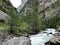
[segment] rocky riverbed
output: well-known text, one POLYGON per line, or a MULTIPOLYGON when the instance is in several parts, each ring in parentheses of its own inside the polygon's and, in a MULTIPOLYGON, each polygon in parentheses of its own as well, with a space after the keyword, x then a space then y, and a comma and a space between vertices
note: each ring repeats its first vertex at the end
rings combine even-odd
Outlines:
POLYGON ((31 45, 31 41, 29 37, 24 36, 16 37, 13 36, 13 38, 11 35, 7 35, 9 34, 4 31, 0 31, 0 45, 31 45))
POLYGON ((7 35, 9 34, 4 31, 0 31, 0 45, 60 45, 60 33, 59 32, 57 33, 55 29, 49 29, 47 30, 46 28, 46 31, 43 31, 35 35, 27 36, 23 36, 17 37, 9 35, 7 35))
POLYGON ((20 37, 14 37, 10 39, 5 39, 5 40, 0 42, 0 45, 31 45, 30 41, 31 43, 31 40, 27 37, 22 36, 20 37))
POLYGON ((31 45, 31 43, 29 42, 31 42, 29 38, 27 37, 22 36, 20 37, 14 37, 10 39, 7 39, 2 42, 2 45, 31 45))
POLYGON ((54 35, 49 41, 44 44, 47 45, 60 45, 60 33, 56 33, 58 34, 54 34, 54 35))

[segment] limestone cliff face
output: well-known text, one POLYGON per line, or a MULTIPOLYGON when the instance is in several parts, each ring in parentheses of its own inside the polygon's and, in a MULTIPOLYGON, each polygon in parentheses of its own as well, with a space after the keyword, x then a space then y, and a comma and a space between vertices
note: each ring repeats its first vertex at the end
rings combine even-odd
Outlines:
POLYGON ((34 8, 37 7, 38 7, 38 11, 41 18, 45 18, 44 14, 45 16, 46 14, 46 17, 48 17, 47 14, 47 12, 53 9, 50 7, 50 6, 56 2, 58 1, 56 0, 28 0, 28 1, 25 6, 22 10, 20 14, 23 15, 25 15, 29 12, 33 12, 34 8), (47 9, 48 11, 46 11, 47 9))
POLYGON ((47 7, 51 5, 53 3, 57 1, 58 0, 38 0, 39 2, 39 6, 41 7, 40 10, 42 10, 47 7))
MULTIPOLYGON (((46 15, 47 17, 50 15, 50 14, 47 16, 48 13, 49 13, 50 10, 52 10, 52 9, 50 5, 51 5, 56 2, 57 0, 28 0, 22 9, 21 9, 20 15, 26 15, 28 12, 33 12, 34 8, 36 8, 37 7, 38 8, 38 11, 41 18, 41 16, 44 17, 44 15, 46 15), (48 10, 48 11, 45 11, 48 10), (43 12, 41 13, 41 12, 43 12), (49 8, 48 7, 49 7, 49 8), (48 9, 47 9, 48 8, 48 9), (45 14, 44 14, 45 13, 45 14), (43 16, 42 15, 43 15, 43 16)), ((9 0, 0 0, 0 6, 1 8, 0 8, 1 10, 4 10, 5 8, 11 8, 11 4, 9 3, 9 0), (8 5, 6 6, 6 5, 8 5), (3 4, 4 3, 4 4, 3 4), (2 8, 3 8, 3 9, 2 8)), ((24 1, 24 0, 23 0, 24 1)), ((18 10, 19 10, 19 9, 18 10)))

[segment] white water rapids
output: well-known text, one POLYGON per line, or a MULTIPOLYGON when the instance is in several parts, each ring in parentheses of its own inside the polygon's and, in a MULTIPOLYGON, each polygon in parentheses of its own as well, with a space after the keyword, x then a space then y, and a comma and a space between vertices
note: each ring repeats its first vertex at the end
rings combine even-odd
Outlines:
POLYGON ((45 43, 49 41, 53 36, 53 34, 58 33, 55 29, 48 29, 45 31, 43 31, 39 33, 36 35, 34 35, 30 36, 31 42, 32 45, 45 45, 45 43), (51 33, 52 33, 52 34, 51 35, 51 33))

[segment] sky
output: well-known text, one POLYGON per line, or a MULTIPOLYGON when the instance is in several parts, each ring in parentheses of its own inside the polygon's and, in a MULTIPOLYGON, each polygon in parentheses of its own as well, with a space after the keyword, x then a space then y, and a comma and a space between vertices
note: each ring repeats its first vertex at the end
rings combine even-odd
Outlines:
POLYGON ((13 6, 13 7, 18 8, 21 4, 21 0, 10 0, 10 1, 13 6))

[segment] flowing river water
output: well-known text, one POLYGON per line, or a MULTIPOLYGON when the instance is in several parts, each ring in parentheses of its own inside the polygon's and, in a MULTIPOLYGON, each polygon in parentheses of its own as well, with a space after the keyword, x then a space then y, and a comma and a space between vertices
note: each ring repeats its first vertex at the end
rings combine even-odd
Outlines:
POLYGON ((45 43, 49 41, 51 39, 53 38, 51 37, 55 36, 53 35, 60 32, 58 32, 54 29, 46 29, 46 31, 39 32, 39 33, 35 35, 31 35, 30 38, 24 36, 18 37, 14 37, 10 39, 9 38, 4 40, 3 42, 0 42, 0 45, 31 45, 29 44, 34 45, 45 45, 45 43))
POLYGON ((30 36, 31 42, 32 45, 45 45, 45 43, 49 41, 53 36, 53 34, 58 33, 55 29, 46 29, 46 31, 43 31, 39 33, 36 35, 34 35, 30 36))
MULTIPOLYGON (((30 36, 31 44, 34 45, 45 45, 45 43, 49 41, 53 36, 53 34, 58 33, 55 29, 46 29, 46 31, 43 31, 39 33, 36 35, 34 35, 30 36)), ((10 0, 11 4, 16 8, 17 8, 17 11, 20 12, 22 8, 23 8, 27 1, 28 0, 22 0, 24 1, 18 0, 17 1, 17 3, 15 0, 11 1, 13 0, 10 0)))

